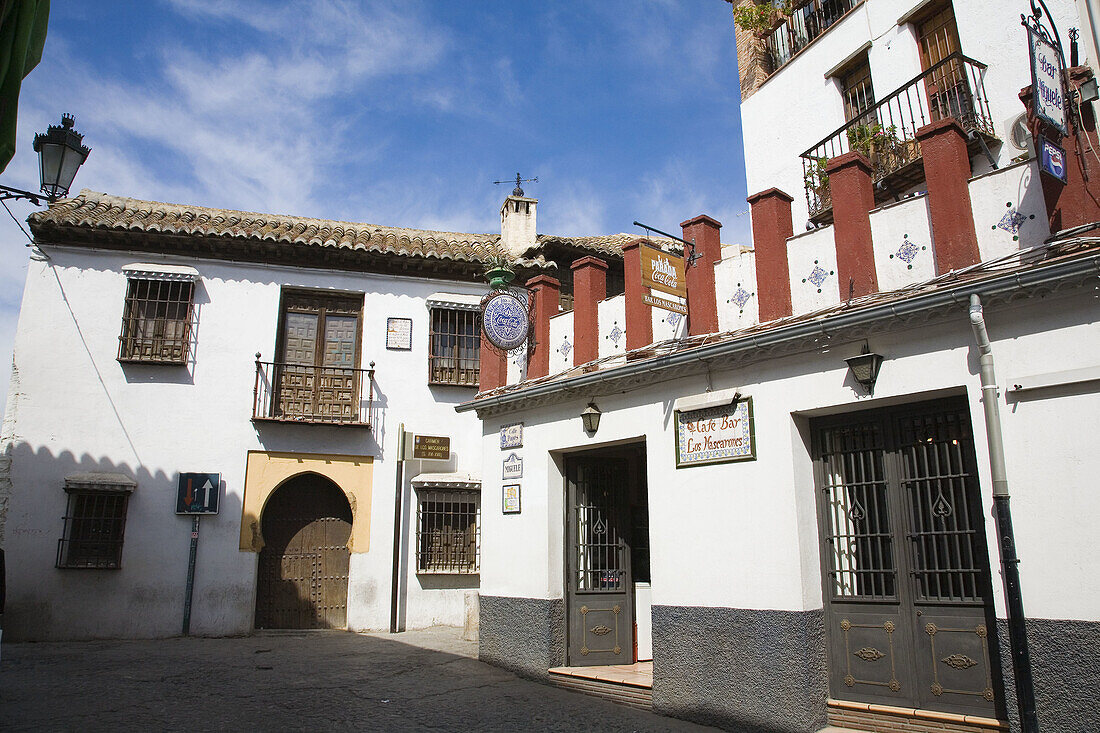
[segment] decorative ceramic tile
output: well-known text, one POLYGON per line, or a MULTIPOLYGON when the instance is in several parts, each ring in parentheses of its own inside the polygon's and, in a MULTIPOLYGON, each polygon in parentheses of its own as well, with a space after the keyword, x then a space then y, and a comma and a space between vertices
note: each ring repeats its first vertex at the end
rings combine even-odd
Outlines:
POLYGON ((896 253, 890 255, 890 259, 896 258, 905 262, 908 269, 913 269, 913 262, 922 250, 926 250, 928 246, 918 245, 909 240, 908 234, 905 234, 902 243, 896 253))
POLYGON ((1014 235, 1013 240, 1018 240, 1020 227, 1030 219, 1034 219, 1036 215, 1024 215, 1010 202, 1006 202, 1006 206, 1008 210, 1002 217, 998 223, 992 226, 994 230, 999 228, 1014 235))
POLYGON ((618 326, 617 321, 614 321, 612 329, 606 337, 611 340, 616 347, 619 345, 619 341, 624 335, 623 330, 618 326))
POLYGON ((743 288, 739 282, 732 298, 727 301, 736 304, 742 312, 744 309, 745 305, 752 296, 752 294, 743 288))
POLYGON ((674 328, 678 327, 679 324, 682 317, 681 314, 675 313, 668 313, 663 321, 670 325, 674 328))
POLYGON ((567 337, 565 337, 561 346, 556 350, 568 359, 569 352, 573 349, 567 337))
POLYGON ((815 260, 815 265, 808 277, 802 280, 803 283, 808 282, 815 286, 820 294, 822 285, 828 277, 836 273, 833 271, 826 271, 819 265, 819 261, 815 260))

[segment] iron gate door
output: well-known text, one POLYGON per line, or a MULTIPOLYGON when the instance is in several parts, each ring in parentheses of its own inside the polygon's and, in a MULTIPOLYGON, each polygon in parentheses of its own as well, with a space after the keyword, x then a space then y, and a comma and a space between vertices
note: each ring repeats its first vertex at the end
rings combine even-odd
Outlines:
POLYGON ((998 717, 1001 694, 987 549, 968 410, 965 399, 835 417, 813 423, 828 641, 831 695, 837 698, 998 717))
POLYGON ((350 554, 347 545, 351 531, 352 517, 349 505, 341 490, 327 479, 310 475, 294 479, 276 491, 264 509, 261 527, 265 544, 259 555, 255 627, 288 629, 347 628, 347 600, 350 554))
POLYGON ((568 664, 575 666, 591 666, 633 663, 634 602, 629 539, 630 519, 627 503, 627 466, 625 460, 612 458, 569 458, 566 462, 567 496, 566 556, 568 637, 568 664))

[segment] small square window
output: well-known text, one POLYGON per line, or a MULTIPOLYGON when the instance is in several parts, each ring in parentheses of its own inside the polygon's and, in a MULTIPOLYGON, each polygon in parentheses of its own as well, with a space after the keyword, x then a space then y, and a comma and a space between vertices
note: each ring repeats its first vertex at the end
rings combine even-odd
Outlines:
POLYGON ((138 278, 130 278, 128 282, 118 360, 122 362, 161 364, 186 364, 190 352, 191 326, 194 282, 189 280, 169 280, 138 278))
POLYGON ((63 537, 59 540, 56 564, 58 568, 120 568, 126 516, 129 496, 136 484, 126 476, 102 475, 73 476, 66 480, 68 503, 64 524, 63 537))
POLYGON ((439 308, 432 308, 429 357, 429 383, 475 387, 479 385, 481 325, 479 311, 439 308))
POLYGON ((417 571, 423 573, 475 574, 480 571, 480 492, 467 490, 455 491, 420 489, 419 494, 417 525, 417 571))

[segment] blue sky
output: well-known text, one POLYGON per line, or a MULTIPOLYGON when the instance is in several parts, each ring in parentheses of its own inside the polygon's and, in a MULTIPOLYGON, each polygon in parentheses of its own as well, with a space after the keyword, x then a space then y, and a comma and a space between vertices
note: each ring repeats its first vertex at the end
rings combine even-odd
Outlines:
MULTIPOLYGON (((376 0, 286 3, 210 0, 148 0, 141 2, 53 3, 43 61, 25 81, 19 107, 19 150, 0 181, 19 188, 37 188, 37 161, 29 141, 68 111, 93 151, 72 187, 153 200, 450 231, 497 232, 499 203, 512 187, 491 182, 520 173, 540 180, 524 188, 539 201, 539 233, 578 235, 636 231, 635 219, 675 233, 679 222, 703 212, 723 222, 725 243, 749 243, 733 22, 724 0, 376 0)), ((26 268, 26 239, 5 212, 0 211, 0 387, 5 395, 14 331, 26 268)), ((17 204, 11 209, 22 221, 34 208, 17 204)))

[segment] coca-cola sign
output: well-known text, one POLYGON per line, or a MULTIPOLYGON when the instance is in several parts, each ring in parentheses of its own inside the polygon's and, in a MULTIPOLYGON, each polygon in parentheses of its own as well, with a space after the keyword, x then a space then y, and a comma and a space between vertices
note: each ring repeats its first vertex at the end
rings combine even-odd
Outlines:
POLYGON ((686 288, 684 266, 682 258, 650 245, 645 245, 640 248, 642 268, 642 278, 643 286, 682 298, 686 297, 686 288))

